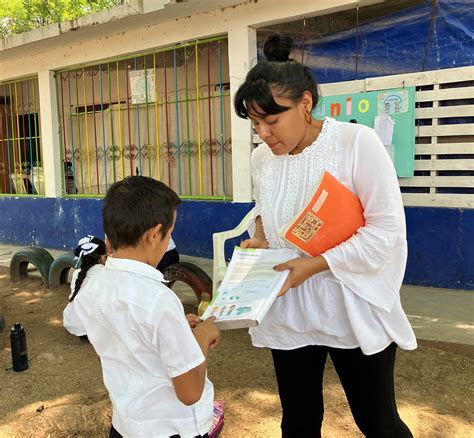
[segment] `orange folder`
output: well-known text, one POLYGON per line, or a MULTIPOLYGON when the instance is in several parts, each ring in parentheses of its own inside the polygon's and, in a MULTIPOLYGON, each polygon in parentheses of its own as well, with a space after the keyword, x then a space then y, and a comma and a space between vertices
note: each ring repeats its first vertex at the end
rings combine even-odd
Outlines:
POLYGON ((317 256, 345 241, 349 238, 361 227, 365 225, 365 221, 363 213, 363 208, 358 197, 329 173, 325 171, 311 200, 292 222, 280 231, 280 236, 305 253, 311 256, 317 256))

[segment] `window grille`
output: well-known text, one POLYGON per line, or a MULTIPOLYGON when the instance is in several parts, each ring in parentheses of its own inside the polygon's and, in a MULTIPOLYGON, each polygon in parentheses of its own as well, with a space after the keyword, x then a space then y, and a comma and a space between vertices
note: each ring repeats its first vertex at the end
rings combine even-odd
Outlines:
POLYGON ((0 194, 30 195, 45 195, 45 185, 42 162, 39 95, 37 78, 24 79, 0 83, 0 194))
POLYGON ((126 176, 140 174, 158 179, 169 185, 183 198, 214 199, 230 199, 232 192, 230 121, 230 101, 227 44, 226 37, 217 37, 178 45, 97 64, 57 72, 58 98, 65 180, 64 192, 69 195, 103 196, 110 185, 126 176))

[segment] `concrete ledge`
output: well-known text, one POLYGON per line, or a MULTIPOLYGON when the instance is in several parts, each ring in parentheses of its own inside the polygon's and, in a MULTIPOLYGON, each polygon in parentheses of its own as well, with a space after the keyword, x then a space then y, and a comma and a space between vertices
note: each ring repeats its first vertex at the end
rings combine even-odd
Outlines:
MULTIPOLYGON (((105 23, 127 17, 142 14, 143 12, 142 2, 136 0, 132 0, 125 4, 116 6, 98 13, 88 15, 72 20, 56 23, 3 39, 0 50, 6 50, 27 44, 58 36, 71 31, 75 31, 82 28, 105 23)), ((170 3, 172 0, 157 0, 154 2, 156 5, 155 10, 163 9, 164 5, 170 3)))
POLYGON ((184 17, 207 12, 217 9, 235 6, 239 4, 247 3, 251 0, 193 0, 189 1, 171 0, 128 0, 121 4, 94 14, 90 14, 76 19, 56 23, 3 39, 0 45, 0 52, 37 42, 57 37, 70 32, 79 31, 90 27, 109 23, 123 19, 136 17, 139 21, 144 14, 153 14, 155 23, 175 20, 184 17))

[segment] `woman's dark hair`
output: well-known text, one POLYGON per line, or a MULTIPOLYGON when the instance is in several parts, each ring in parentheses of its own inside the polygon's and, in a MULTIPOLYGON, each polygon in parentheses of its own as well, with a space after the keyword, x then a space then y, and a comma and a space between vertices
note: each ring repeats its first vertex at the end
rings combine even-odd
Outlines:
POLYGON ((78 293, 86 276, 89 269, 100 262, 101 257, 106 254, 106 244, 100 239, 89 235, 90 239, 81 239, 79 246, 74 251, 75 256, 79 258, 80 266, 80 271, 76 279, 74 291, 68 302, 72 302, 78 293), (87 249, 87 248, 92 251, 85 254, 84 253, 87 249), (87 242, 83 241, 87 240, 87 242))
POLYGON ((113 184, 108 190, 104 202, 102 212, 103 228, 113 250, 125 247, 134 247, 138 244, 140 239, 147 230, 160 224, 162 225, 161 233, 163 237, 173 225, 175 211, 180 202, 178 195, 171 189, 163 183, 152 178, 143 176, 130 176, 113 184))
POLYGON ((291 37, 276 33, 271 35, 265 40, 263 51, 266 59, 258 62, 248 73, 245 81, 239 88, 234 99, 235 111, 239 117, 248 118, 250 110, 263 116, 270 114, 279 114, 289 109, 289 107, 280 105, 275 102, 274 95, 287 98, 296 103, 301 99, 304 92, 308 91, 312 94, 313 110, 318 101, 317 83, 311 74, 309 68, 289 57, 293 44, 291 37), (255 103, 264 113, 256 112, 255 103))

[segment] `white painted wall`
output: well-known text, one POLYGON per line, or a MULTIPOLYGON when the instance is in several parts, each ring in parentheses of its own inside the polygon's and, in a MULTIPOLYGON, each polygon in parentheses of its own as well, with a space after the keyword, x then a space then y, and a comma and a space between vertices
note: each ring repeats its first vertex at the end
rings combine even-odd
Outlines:
POLYGON ((48 197, 60 197, 62 194, 62 180, 60 143, 59 132, 59 122, 56 98, 56 82, 52 71, 46 70, 38 71, 38 77, 40 104, 40 111, 43 160, 43 166, 45 178, 45 195, 48 197))
MULTIPOLYGON (((40 98, 41 105, 52 105, 51 109, 41 108, 43 157, 54 157, 54 162, 59 161, 56 100, 50 93, 55 89, 46 79, 48 72, 82 64, 94 63, 110 58, 140 52, 170 45, 180 41, 185 41, 223 34, 229 34, 229 64, 232 96, 243 79, 256 55, 255 28, 317 15, 325 14, 379 2, 384 0, 252 0, 236 6, 223 8, 174 20, 165 7, 161 16, 158 10, 64 33, 58 36, 36 41, 25 37, 25 44, 0 52, 0 82, 17 78, 40 74, 40 93, 47 93, 40 98)), ((235 202, 247 202, 251 200, 250 161, 251 128, 249 122, 238 118, 232 113, 231 121, 233 141, 232 165, 233 169, 233 197, 235 202)), ((45 166, 46 191, 48 196, 59 196, 61 184, 57 174, 61 170, 59 164, 45 166)), ((205 4, 204 0, 195 3, 205 4)))

